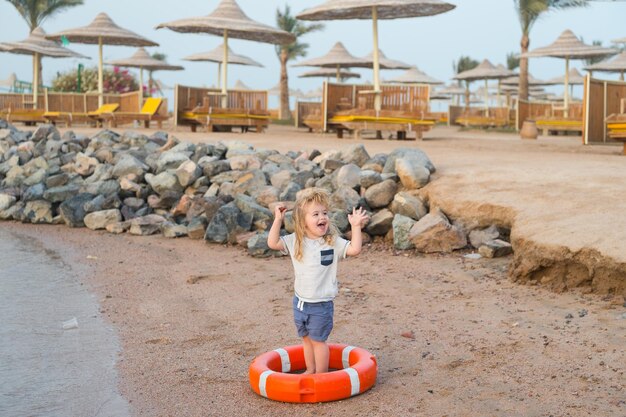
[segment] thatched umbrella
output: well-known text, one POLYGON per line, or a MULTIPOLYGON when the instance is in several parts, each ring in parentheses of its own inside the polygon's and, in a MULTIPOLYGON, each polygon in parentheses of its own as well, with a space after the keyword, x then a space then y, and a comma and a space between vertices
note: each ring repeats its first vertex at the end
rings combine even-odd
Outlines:
MULTIPOLYGON (((378 51, 379 61, 379 69, 400 70, 404 69, 405 70, 410 69, 412 65, 400 61, 387 58, 383 52, 380 50, 378 51)), ((374 51, 363 57, 369 64, 369 68, 373 68, 374 64, 374 51)))
POLYGON ((59 32, 46 36, 46 38, 59 41, 64 38, 70 42, 89 44, 97 44, 99 48, 98 77, 99 106, 103 106, 103 45, 136 46, 134 47, 153 46, 158 46, 158 44, 143 37, 129 30, 120 27, 105 13, 99 13, 89 25, 59 32))
POLYGON ((324 4, 308 9, 296 16, 300 20, 336 20, 359 19, 371 19, 373 24, 373 45, 375 110, 380 111, 381 107, 379 63, 378 30, 378 19, 391 19, 426 16, 434 15, 446 12, 454 8, 454 5, 438 0, 328 0, 324 4))
POLYGON ((149 55, 147 51, 143 48, 139 48, 132 56, 127 58, 108 61, 106 64, 124 67, 140 68, 140 96, 143 100, 143 69, 146 69, 150 71, 165 70, 171 70, 175 71, 185 69, 181 66, 168 64, 167 62, 156 59, 149 55))
POLYGON ((310 59, 299 62, 291 66, 298 67, 305 66, 325 68, 334 68, 337 82, 341 82, 340 73, 341 68, 366 68, 370 67, 370 63, 364 59, 356 57, 349 53, 345 47, 341 42, 337 42, 326 54, 320 57, 310 59))
POLYGON ((38 101, 38 90, 40 82, 39 77, 40 72, 39 63, 40 57, 65 58, 71 57, 88 59, 88 58, 62 46, 55 42, 45 38, 46 34, 42 28, 36 27, 30 34, 27 39, 17 42, 7 42, 0 44, 0 51, 18 54, 32 55, 33 59, 33 106, 37 109, 38 101))
MULTIPOLYGON (((569 85, 584 85, 584 77, 575 67, 569 70, 567 76, 569 85)), ((544 82, 545 85, 559 85, 565 83, 565 75, 549 79, 544 82)))
MULTIPOLYGON (((317 78, 315 77, 324 78, 337 77, 337 70, 329 68, 321 68, 321 69, 310 71, 303 73, 298 76, 300 78, 317 78)), ((346 70, 340 69, 339 72, 339 76, 340 80, 344 80, 350 78, 360 78, 361 76, 360 74, 346 70)))
POLYGON ((252 88, 251 88, 240 80, 238 79, 234 85, 233 88, 235 90, 252 90, 252 88))
MULTIPOLYGON (((501 84, 504 86, 512 86, 519 87, 519 77, 520 76, 516 75, 514 76, 508 77, 502 80, 501 84)), ((541 80, 534 77, 530 74, 528 74, 528 85, 531 86, 541 86, 546 85, 546 81, 541 80)))
MULTIPOLYGON (((611 72, 620 73, 620 80, 624 81, 624 73, 626 70, 626 52, 623 52, 609 60, 607 60, 585 67, 585 70, 590 71, 611 72)), ((623 41, 626 42, 626 37, 623 41)))
POLYGON ((228 41, 229 37, 267 43, 284 45, 292 43, 296 40, 293 34, 252 20, 246 16, 235 0, 222 0, 215 10, 207 16, 183 19, 160 24, 156 28, 165 28, 184 33, 207 33, 224 37, 222 76, 222 106, 227 108, 227 76, 228 54, 228 41))
POLYGON ((494 79, 498 80, 510 77, 512 72, 503 67, 499 68, 490 63, 490 61, 485 59, 481 64, 474 68, 460 73, 453 77, 454 79, 467 81, 467 91, 469 91, 469 82, 477 80, 485 80, 485 90, 484 88, 485 98, 484 103, 487 117, 489 115, 488 100, 488 79, 494 79))
POLYGON ((424 84, 437 85, 444 84, 443 82, 432 77, 419 70, 416 66, 412 66, 412 67, 402 74, 394 78, 389 79, 388 82, 411 84, 424 84))
MULTIPOLYGON (((189 61, 196 61, 213 62, 218 64, 218 84, 219 84, 221 69, 221 65, 224 55, 224 44, 222 44, 210 51, 193 54, 182 59, 189 61)), ((234 53, 230 47, 229 47, 227 52, 229 64, 263 67, 262 64, 246 56, 234 53)))
POLYGON ((565 30, 553 43, 547 46, 538 48, 523 55, 526 57, 547 57, 564 58, 566 63, 565 68, 565 73, 564 84, 565 88, 564 95, 564 116, 568 118, 568 110, 569 104, 568 91, 569 59, 586 59, 600 56, 613 55, 619 51, 611 48, 606 48, 594 45, 587 45, 580 41, 571 30, 565 30))
MULTIPOLYGON (((8 78, 4 80, 0 80, 0 86, 3 87, 7 88, 10 92, 14 90, 15 84, 17 80, 17 77, 15 73, 11 73, 8 78)), ((0 51, 4 50, 1 44, 0 47, 0 51)))
POLYGON ((462 87, 457 84, 449 84, 441 88, 438 92, 440 94, 454 96, 456 97, 455 103, 457 107, 460 105, 460 97, 465 95, 466 94, 466 90, 462 87))

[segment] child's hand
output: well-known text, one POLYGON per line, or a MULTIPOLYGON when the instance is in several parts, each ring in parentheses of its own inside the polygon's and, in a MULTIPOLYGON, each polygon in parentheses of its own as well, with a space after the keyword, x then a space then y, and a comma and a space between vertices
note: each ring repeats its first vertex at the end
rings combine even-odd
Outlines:
POLYGON ((283 204, 277 204, 275 207, 274 212, 275 220, 279 220, 282 222, 284 219, 285 213, 287 209, 285 205, 283 204))
POLYGON ((362 228, 366 225, 369 220, 369 217, 366 212, 362 207, 357 208, 353 208, 352 214, 348 214, 348 220, 352 227, 357 227, 362 228))

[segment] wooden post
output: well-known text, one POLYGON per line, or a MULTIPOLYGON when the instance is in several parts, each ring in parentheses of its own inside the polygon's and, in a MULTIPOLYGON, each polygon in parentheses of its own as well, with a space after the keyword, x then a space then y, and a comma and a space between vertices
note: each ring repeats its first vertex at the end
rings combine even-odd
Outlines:
POLYGON ((140 65, 139 69, 140 79, 140 90, 139 103, 139 107, 138 111, 141 111, 143 103, 143 96, 144 98, 143 89, 143 69, 140 65))
POLYGON ((223 61, 222 70, 222 96, 221 100, 222 108, 228 108, 227 83, 227 76, 228 54, 228 30, 224 29, 223 61))
POLYGON ((33 90, 32 88, 33 94, 33 109, 37 109, 38 105, 39 81, 39 55, 36 51, 33 57, 33 90))
POLYGON ((564 118, 568 119, 568 113, 569 113, 568 109, 569 105, 568 87, 569 81, 569 57, 565 58, 566 65, 565 69, 564 88, 564 118))
POLYGON ((374 100, 374 107, 377 116, 381 109, 380 83, 379 64, 378 34, 378 28, 377 21, 378 19, 376 6, 373 6, 372 9, 373 33, 373 40, 374 46, 373 55, 374 61, 373 65, 374 79, 374 91, 375 96, 374 100))
POLYGON ((98 77, 98 107, 100 107, 104 104, 103 93, 103 52, 102 37, 98 37, 99 53, 98 77))

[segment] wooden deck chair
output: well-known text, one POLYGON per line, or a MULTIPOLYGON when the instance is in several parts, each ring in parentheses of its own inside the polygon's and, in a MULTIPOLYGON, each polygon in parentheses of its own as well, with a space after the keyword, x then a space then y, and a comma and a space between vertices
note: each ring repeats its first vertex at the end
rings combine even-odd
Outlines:
POLYGON ((102 113, 100 116, 103 120, 108 122, 109 127, 117 127, 118 124, 131 123, 135 121, 144 121, 144 128, 150 128, 150 121, 156 121, 159 128, 162 128, 162 122, 169 119, 168 115, 159 112, 159 111, 164 99, 151 97, 146 99, 140 112, 116 112, 102 113))
POLYGON ((70 128, 74 122, 79 122, 92 124, 96 124, 97 126, 101 126, 103 120, 99 117, 104 113, 111 113, 116 111, 119 107, 119 103, 114 103, 110 104, 104 104, 94 111, 86 112, 64 112, 60 111, 54 112, 45 112, 44 117, 47 121, 55 125, 59 122, 65 123, 70 128))

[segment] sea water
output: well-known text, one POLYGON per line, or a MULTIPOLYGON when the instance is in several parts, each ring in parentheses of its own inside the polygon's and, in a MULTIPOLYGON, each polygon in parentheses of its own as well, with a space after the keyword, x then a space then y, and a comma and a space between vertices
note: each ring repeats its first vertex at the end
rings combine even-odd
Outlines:
POLYGON ((119 344, 114 330, 104 322, 98 311, 98 300, 82 285, 79 274, 87 269, 66 264, 56 252, 46 248, 36 239, 5 229, 0 225, 0 416, 14 417, 29 416, 81 416, 122 417, 130 415, 128 402, 118 393, 115 364, 119 351, 119 344))

